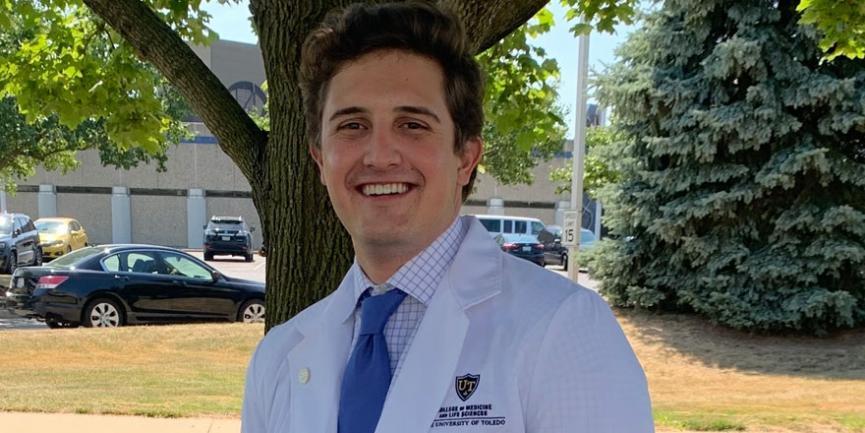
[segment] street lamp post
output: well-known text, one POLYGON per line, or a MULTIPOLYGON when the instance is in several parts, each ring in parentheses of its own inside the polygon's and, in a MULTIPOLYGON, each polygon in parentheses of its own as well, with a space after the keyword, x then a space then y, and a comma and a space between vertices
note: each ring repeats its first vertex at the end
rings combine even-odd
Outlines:
POLYGON ((576 212, 576 230, 574 243, 569 246, 568 259, 568 276, 573 282, 578 282, 579 268, 577 257, 579 251, 581 230, 583 195, 583 182, 586 141, 587 119, 588 56, 589 50, 589 33, 578 36, 579 42, 577 88, 576 115, 573 155, 573 162, 571 192, 571 210, 576 212))

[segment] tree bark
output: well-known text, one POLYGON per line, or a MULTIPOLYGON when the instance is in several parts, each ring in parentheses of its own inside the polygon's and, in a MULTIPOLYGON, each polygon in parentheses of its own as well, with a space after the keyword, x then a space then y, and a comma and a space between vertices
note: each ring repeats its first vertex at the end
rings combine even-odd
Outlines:
MULTIPOLYGON (((176 34, 139 0, 83 0, 93 11, 102 17, 141 53, 142 58, 153 63, 184 96, 218 139, 222 148, 240 168, 250 182, 253 200, 258 211, 268 249, 267 280, 267 329, 288 319, 335 289, 351 263, 353 255, 351 241, 332 209, 324 187, 320 184, 316 166, 308 155, 308 142, 305 132, 302 101, 298 84, 301 47, 306 36, 332 8, 353 3, 349 0, 250 0, 250 8, 258 33, 268 82, 271 131, 267 134, 259 130, 214 76, 176 34)), ((476 53, 487 48, 525 22, 546 4, 546 0, 529 0, 518 2, 503 2, 464 0, 442 0, 461 17, 476 53)))

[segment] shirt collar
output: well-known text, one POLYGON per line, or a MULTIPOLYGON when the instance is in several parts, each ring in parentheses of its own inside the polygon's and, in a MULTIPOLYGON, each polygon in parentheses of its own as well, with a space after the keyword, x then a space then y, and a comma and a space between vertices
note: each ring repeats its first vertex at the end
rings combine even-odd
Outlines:
MULTIPOLYGON (((462 218, 457 216, 449 228, 427 247, 401 267, 397 271, 394 275, 376 289, 385 291, 395 287, 399 288, 423 304, 427 305, 451 264, 466 234, 468 226, 462 222, 462 218)), ((358 300, 368 288, 377 286, 368 278, 355 259, 355 299, 358 300)))

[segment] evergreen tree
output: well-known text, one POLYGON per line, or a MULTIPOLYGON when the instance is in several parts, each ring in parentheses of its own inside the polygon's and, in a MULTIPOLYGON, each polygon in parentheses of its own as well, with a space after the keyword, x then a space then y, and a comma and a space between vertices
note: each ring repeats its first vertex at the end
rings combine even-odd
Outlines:
POLYGON ((623 173, 622 182, 604 191, 608 224, 619 239, 604 243, 593 262, 594 271, 603 281, 603 291, 614 304, 665 310, 692 310, 733 328, 774 331, 799 330, 818 333, 865 324, 865 102, 865 62, 840 57, 831 62, 821 61, 818 31, 799 25, 796 0, 668 0, 619 51, 621 59, 601 81, 601 97, 615 109, 625 140, 614 162, 623 173))

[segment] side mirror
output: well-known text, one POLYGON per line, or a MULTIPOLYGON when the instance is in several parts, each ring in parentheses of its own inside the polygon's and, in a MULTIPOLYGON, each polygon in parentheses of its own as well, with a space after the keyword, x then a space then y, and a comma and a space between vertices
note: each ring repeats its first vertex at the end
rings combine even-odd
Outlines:
POLYGON ((20 228, 16 228, 13 232, 13 236, 19 236, 21 234, 21 230, 20 228))
POLYGON ((202 228, 206 230, 207 229, 207 225, 203 225, 202 228))
POLYGON ((215 270, 211 272, 211 276, 212 276, 214 282, 219 281, 224 276, 218 271, 215 270))

